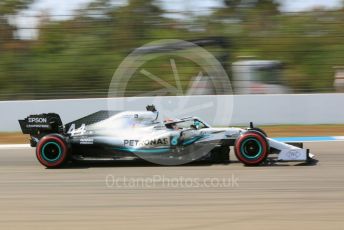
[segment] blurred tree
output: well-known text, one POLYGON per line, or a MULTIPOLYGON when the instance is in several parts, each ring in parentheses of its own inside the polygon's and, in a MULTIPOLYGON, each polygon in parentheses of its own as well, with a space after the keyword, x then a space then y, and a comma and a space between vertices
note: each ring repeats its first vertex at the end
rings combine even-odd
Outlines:
MULTIPOLYGON (((97 0, 92 2, 86 7, 77 11, 76 16, 70 19, 61 21, 51 21, 48 16, 41 17, 39 28, 39 35, 37 40, 31 51, 31 57, 28 61, 27 70, 30 79, 35 79, 36 84, 31 84, 31 88, 36 88, 36 85, 44 85, 39 91, 43 95, 49 93, 54 95, 53 88, 63 97, 63 93, 69 97, 78 96, 91 97, 106 97, 108 87, 113 74, 118 65, 130 51, 148 40, 153 40, 152 35, 158 31, 162 32, 161 23, 166 20, 161 15, 163 12, 153 0, 148 1, 130 0, 126 6, 113 6, 110 0, 97 0)), ((36 94, 37 99, 41 95, 36 94)))
MULTIPOLYGON (((286 83, 299 92, 327 92, 332 90, 333 78, 333 66, 344 64, 344 9, 329 11, 322 9, 315 9, 309 12, 297 13, 280 13, 278 2, 271 0, 223 0, 224 6, 207 16, 198 16, 187 12, 182 15, 193 19, 167 18, 166 13, 161 6, 161 0, 130 0, 124 5, 113 5, 113 0, 94 0, 86 7, 77 11, 74 16, 63 20, 52 20, 46 12, 40 16, 39 32, 36 40, 26 41, 13 37, 17 25, 9 24, 8 19, 29 6, 33 0, 5 0, 0 2, 0 97, 8 99, 22 98, 77 97, 104 97, 113 74, 119 64, 131 50, 153 40, 168 38, 187 39, 209 36, 224 36, 230 40, 231 47, 226 52, 232 57, 248 55, 261 59, 269 59, 280 60, 286 63, 286 83)), ((167 69, 171 72, 168 60, 155 60, 154 66, 157 75, 172 79, 172 75, 165 74, 167 69)), ((196 69, 188 64, 176 64, 183 69, 180 73, 183 84, 187 85, 187 81, 196 69)), ((148 91, 153 88, 142 79, 138 78, 132 89, 138 91, 148 91)), ((211 47, 210 51, 216 53, 218 49, 211 47)), ((227 64, 230 66, 234 59, 227 64)))
POLYGON ((21 10, 28 8, 33 1, 34 0, 2 0, 0 3, 0 83, 0 92, 7 98, 19 91, 20 86, 16 84, 17 75, 16 71, 21 69, 22 54, 27 50, 30 43, 26 41, 19 40, 14 36, 17 29, 15 24, 10 23, 10 18, 15 15, 21 10), (15 55, 16 52, 19 55, 15 55))
MULTIPOLYGON (((223 18, 235 18, 239 19, 244 22, 250 21, 251 20, 256 21, 258 16, 262 17, 265 19, 270 16, 279 14, 279 3, 273 0, 223 0, 225 7, 218 10, 215 14, 223 18)), ((264 20, 267 21, 269 20, 264 20)))
POLYGON ((2 50, 3 49, 7 42, 11 41, 13 39, 14 31, 16 30, 16 26, 12 24, 9 24, 9 16, 17 14, 20 10, 26 9, 33 1, 34 0, 3 0, 1 1, 0 2, 0 50, 2 50))
POLYGON ((34 0, 4 0, 0 1, 0 15, 2 16, 11 15, 15 14, 20 10, 26 9, 33 1, 34 0))
POLYGON ((157 4, 154 0, 144 0, 146 1, 138 0, 129 0, 127 6, 121 7, 118 16, 121 20, 118 20, 118 30, 124 32, 118 34, 122 44, 133 49, 136 45, 141 44, 146 41, 151 39, 149 31, 155 29, 161 28, 161 24, 164 20, 161 15, 163 11, 157 4))

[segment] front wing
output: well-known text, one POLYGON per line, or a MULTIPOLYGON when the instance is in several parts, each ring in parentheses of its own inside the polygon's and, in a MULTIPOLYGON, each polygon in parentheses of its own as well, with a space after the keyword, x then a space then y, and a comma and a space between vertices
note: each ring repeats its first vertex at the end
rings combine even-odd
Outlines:
POLYGON ((277 160, 280 161, 306 161, 313 158, 315 156, 314 155, 310 153, 309 149, 305 149, 294 146, 286 143, 280 142, 270 138, 268 138, 269 143, 271 148, 272 148, 278 151, 278 156, 277 160))

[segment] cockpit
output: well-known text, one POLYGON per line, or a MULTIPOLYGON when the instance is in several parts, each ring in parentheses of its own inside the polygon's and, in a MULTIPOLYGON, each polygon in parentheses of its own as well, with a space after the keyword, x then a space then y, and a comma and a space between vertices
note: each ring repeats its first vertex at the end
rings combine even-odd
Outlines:
POLYGON ((208 128, 209 126, 204 122, 197 118, 191 117, 187 118, 179 119, 167 119, 164 121, 166 128, 171 129, 178 130, 191 129, 200 130, 198 129, 208 128))

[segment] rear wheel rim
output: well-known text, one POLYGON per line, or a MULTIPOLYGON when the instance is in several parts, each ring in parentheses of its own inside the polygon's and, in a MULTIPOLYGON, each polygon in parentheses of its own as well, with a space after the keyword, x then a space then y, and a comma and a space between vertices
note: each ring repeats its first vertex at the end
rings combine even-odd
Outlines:
POLYGON ((62 150, 59 144, 55 142, 48 142, 43 145, 41 152, 42 157, 45 161, 52 162, 58 161, 61 158, 62 154, 62 150))

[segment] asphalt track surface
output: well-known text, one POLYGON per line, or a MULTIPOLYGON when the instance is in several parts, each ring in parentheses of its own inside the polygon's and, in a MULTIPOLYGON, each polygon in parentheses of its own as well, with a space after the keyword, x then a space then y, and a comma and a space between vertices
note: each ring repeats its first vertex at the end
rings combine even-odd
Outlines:
POLYGON ((305 146, 311 148, 319 161, 317 165, 309 166, 298 166, 294 164, 275 166, 245 167, 237 162, 226 165, 210 165, 204 164, 173 167, 154 166, 149 164, 137 164, 119 163, 108 165, 82 165, 77 167, 54 170, 45 169, 36 160, 32 149, 28 150, 22 149, 0 150, 0 229, 172 229, 307 229, 344 229, 344 142, 332 142, 330 143, 310 143, 305 146))

